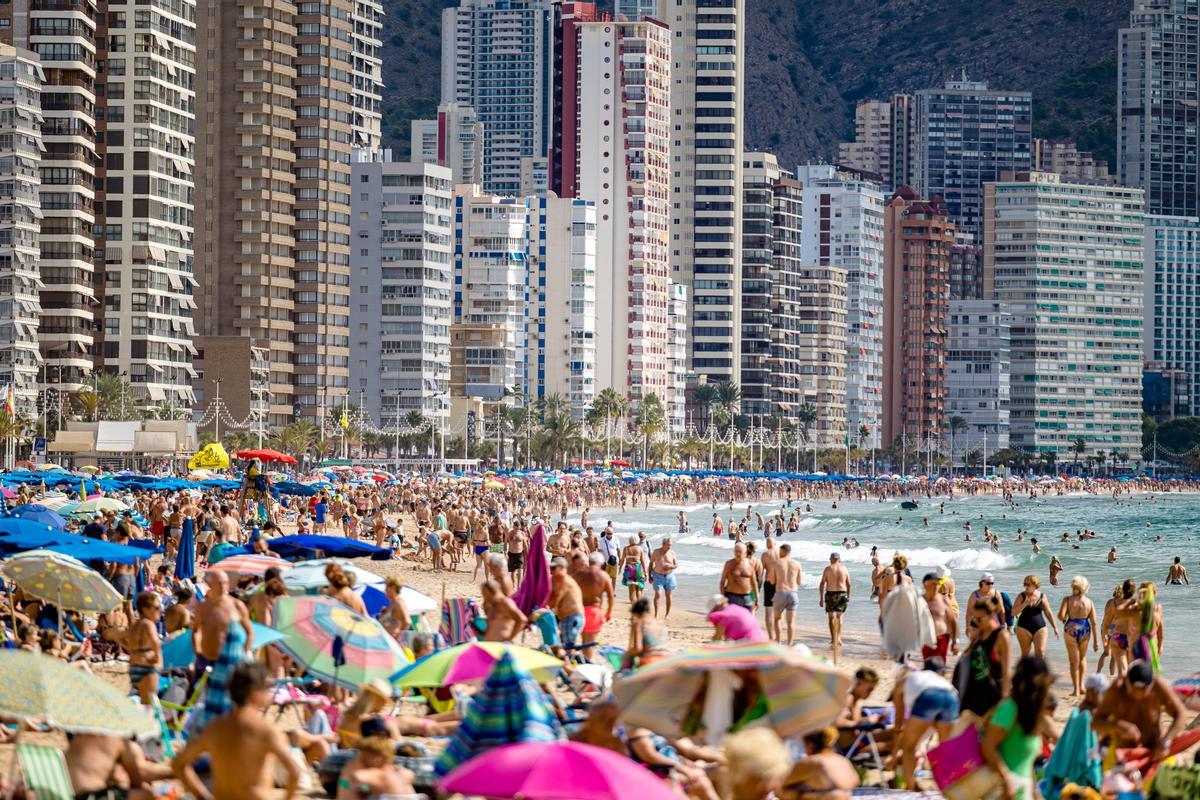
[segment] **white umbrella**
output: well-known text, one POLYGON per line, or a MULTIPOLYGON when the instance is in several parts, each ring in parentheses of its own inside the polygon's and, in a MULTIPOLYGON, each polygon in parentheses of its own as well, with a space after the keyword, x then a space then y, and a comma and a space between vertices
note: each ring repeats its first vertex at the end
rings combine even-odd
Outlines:
POLYGON ((344 559, 325 558, 298 562, 281 578, 289 589, 312 591, 325 587, 327 583, 324 573, 327 564, 338 563, 345 573, 353 578, 355 587, 370 585, 382 586, 386 581, 383 577, 370 572, 344 559))

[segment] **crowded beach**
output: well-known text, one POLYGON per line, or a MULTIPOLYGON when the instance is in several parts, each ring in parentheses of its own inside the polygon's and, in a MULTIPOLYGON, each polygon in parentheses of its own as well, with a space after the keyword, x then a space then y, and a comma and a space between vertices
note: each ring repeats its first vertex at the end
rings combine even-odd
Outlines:
MULTIPOLYGON (((1160 496, 1200 490, 1185 480, 1070 478, 853 479, 847 476, 632 471, 618 467, 588 471, 405 475, 353 464, 303 473, 285 452, 245 451, 217 470, 154 474, 27 465, 0 474, 5 509, 1 524, 0 774, 6 796, 86 798, 637 798, 1023 798, 1199 798, 1200 676, 1166 679, 1162 663, 1185 649, 1165 640, 1162 586, 1189 586, 1188 564, 1178 558, 1163 566, 1163 580, 1096 585, 1051 566, 1045 581, 1068 592, 1052 603, 1039 574, 1002 586, 992 573, 911 567, 905 553, 845 539, 816 575, 805 575, 794 553, 804 515, 841 502, 945 502, 957 497, 1160 496), (618 536, 610 520, 635 520, 649 508, 677 510, 678 531, 733 540, 718 577, 687 575, 670 536, 618 536), (850 605, 874 608, 878 633, 844 630, 843 615, 850 605), (871 548, 870 585, 850 576, 842 557, 853 547, 871 548), (801 583, 817 586, 818 606, 800 600, 801 583), (776 513, 751 511, 770 500, 776 513)), ((964 526, 988 547, 997 534, 964 526)))

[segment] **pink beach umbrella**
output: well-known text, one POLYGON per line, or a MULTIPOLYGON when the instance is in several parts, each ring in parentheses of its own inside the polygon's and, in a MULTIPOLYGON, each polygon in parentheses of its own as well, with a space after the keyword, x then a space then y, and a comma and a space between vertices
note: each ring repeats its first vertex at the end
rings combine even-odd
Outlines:
POLYGON ((495 799, 550 800, 678 800, 678 795, 665 783, 644 767, 607 749, 580 743, 564 741, 551 743, 533 742, 501 746, 475 757, 452 771, 438 783, 438 789, 444 792, 495 799))

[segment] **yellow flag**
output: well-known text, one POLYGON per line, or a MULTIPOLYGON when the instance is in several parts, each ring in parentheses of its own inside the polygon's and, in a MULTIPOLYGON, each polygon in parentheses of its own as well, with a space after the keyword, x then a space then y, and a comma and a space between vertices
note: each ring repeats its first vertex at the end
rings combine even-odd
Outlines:
POLYGON ((86 484, 85 480, 81 480, 79 486, 79 496, 80 502, 85 502, 88 498, 86 490, 86 484))
POLYGON ((224 469, 230 466, 229 458, 222 445, 218 441, 207 445, 195 454, 189 461, 188 466, 190 470, 203 469, 224 469))
POLYGON ((349 429, 350 425, 349 419, 345 410, 343 410, 340 418, 339 423, 343 429, 349 429))

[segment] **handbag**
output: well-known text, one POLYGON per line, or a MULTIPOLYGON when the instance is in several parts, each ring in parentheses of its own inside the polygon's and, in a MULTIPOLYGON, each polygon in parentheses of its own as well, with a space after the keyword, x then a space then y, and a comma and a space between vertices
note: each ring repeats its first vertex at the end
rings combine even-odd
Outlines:
POLYGON ((982 754, 979 730, 972 724, 958 735, 940 743, 927 753, 934 779, 939 788, 948 800, 979 800, 1002 786, 1003 778, 985 762, 982 754))

